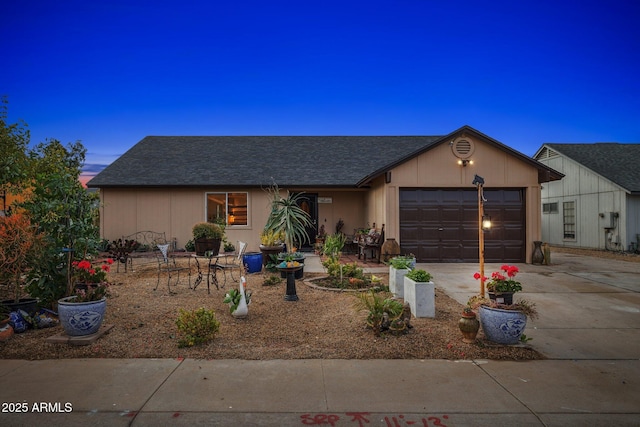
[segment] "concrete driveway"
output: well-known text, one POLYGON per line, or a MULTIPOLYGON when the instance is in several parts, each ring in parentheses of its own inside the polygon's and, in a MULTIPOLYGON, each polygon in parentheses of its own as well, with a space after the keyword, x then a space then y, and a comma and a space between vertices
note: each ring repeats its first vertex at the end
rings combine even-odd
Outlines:
MULTIPOLYGON (((539 313, 539 319, 528 323, 525 334, 533 339, 529 344, 551 359, 614 359, 619 360, 640 359, 640 263, 561 253, 553 253, 551 265, 518 264, 520 271, 518 278, 523 286, 523 291, 515 295, 516 301, 519 297, 536 303, 539 313)), ((478 269, 478 264, 418 264, 419 268, 423 268, 433 274, 435 284, 445 290, 447 294, 464 305, 471 296, 479 293, 479 282, 472 277, 478 269)), ((485 276, 499 269, 502 264, 486 264, 485 276)))

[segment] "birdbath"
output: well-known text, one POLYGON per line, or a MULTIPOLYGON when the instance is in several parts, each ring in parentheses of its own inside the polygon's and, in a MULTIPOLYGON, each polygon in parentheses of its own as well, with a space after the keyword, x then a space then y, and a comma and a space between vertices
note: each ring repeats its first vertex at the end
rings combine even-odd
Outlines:
POLYGON ((286 266, 286 262, 284 266, 278 265, 278 269, 286 274, 287 283, 286 292, 284 299, 287 301, 298 301, 298 297, 296 291, 295 272, 301 270, 304 266, 304 264, 299 264, 295 266, 286 266))

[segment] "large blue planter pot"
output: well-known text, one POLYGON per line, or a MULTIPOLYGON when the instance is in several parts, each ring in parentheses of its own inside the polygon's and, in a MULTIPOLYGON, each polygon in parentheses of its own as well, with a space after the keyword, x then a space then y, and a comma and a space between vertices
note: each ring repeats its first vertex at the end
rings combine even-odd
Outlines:
POLYGON ((487 339, 498 344, 515 344, 519 343, 522 334, 526 326, 527 318, 525 314, 516 310, 507 310, 482 306, 479 311, 480 317, 480 321, 484 333, 487 339))
POLYGON ((103 321, 106 309, 106 298, 96 301, 77 303, 73 301, 77 298, 74 296, 63 298, 58 301, 58 315, 65 332, 69 336, 82 336, 94 334, 98 331, 103 321))

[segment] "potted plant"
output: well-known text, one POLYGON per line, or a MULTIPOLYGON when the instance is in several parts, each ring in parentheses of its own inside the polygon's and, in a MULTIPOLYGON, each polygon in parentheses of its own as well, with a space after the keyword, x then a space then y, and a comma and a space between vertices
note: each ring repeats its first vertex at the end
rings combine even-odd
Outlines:
POLYGON ((23 296, 26 274, 43 243, 43 235, 39 233, 28 217, 22 214, 12 214, 14 215, 0 217, 0 280, 8 285, 11 292, 12 298, 1 302, 0 305, 4 306, 10 311, 24 310, 30 315, 37 311, 37 299, 23 296))
POLYGON ((412 259, 406 256, 397 256, 389 260, 389 290, 397 297, 404 298, 404 276, 411 270, 412 259))
POLYGON ((260 236, 260 242, 261 242, 259 247, 262 254, 263 265, 265 268, 272 258, 272 254, 274 257, 278 254, 283 251, 284 247, 284 233, 280 231, 269 230, 265 228, 262 232, 260 236))
POLYGON ((409 303, 412 313, 417 317, 435 317, 435 284, 431 281, 432 277, 431 274, 422 269, 413 269, 404 276, 404 300, 409 303))
POLYGON ((201 256, 205 254, 205 252, 211 251, 212 256, 218 255, 224 233, 222 229, 218 224, 209 222, 200 222, 193 225, 192 232, 194 240, 196 254, 201 256))
POLYGON ((520 341, 527 323, 527 318, 536 319, 538 314, 535 304, 525 300, 521 300, 515 303, 509 304, 505 304, 499 303, 495 300, 488 299, 482 296, 474 296, 469 301, 469 306, 479 310, 480 321, 485 337, 489 340, 496 343, 509 345, 516 344, 520 341))
POLYGON ((322 251, 323 246, 327 235, 326 233, 324 224, 322 224, 319 229, 315 239, 315 244, 314 248, 316 254, 320 254, 322 251))
MULTIPOLYGON (((502 265, 499 271, 494 271, 486 284, 490 299, 486 299, 483 295, 472 297, 469 302, 470 306, 479 310, 480 322, 485 336, 491 341, 501 344, 515 344, 519 342, 527 322, 527 317, 533 318, 537 317, 537 311, 534 304, 524 300, 513 303, 513 294, 522 291, 522 284, 514 279, 519 270, 516 266, 502 265)), ((474 279, 487 280, 478 273, 474 273, 474 279)))
POLYGON ((74 290, 72 295, 58 300, 58 315, 65 332, 69 336, 82 336, 94 334, 98 331, 103 321, 106 310, 106 298, 108 294, 109 283, 107 279, 107 275, 114 260, 110 258, 101 263, 100 267, 95 267, 89 260, 73 261, 71 281, 74 290))
MULTIPOLYGON (((521 283, 514 279, 519 271, 518 266, 506 265, 501 265, 501 271, 496 271, 491 274, 491 278, 486 282, 486 286, 490 299, 502 304, 509 305, 513 303, 513 294, 522 290, 521 283)), ((480 273, 476 272, 473 277, 477 280, 481 279, 481 280, 485 281, 489 278, 481 277, 480 273)))
POLYGON ((286 197, 282 197, 276 183, 269 190, 271 200, 270 205, 271 210, 264 228, 263 234, 266 232, 280 233, 284 238, 284 242, 288 251, 292 251, 292 248, 310 241, 306 228, 313 226, 309 214, 299 206, 304 197, 302 193, 293 193, 287 192, 286 197))

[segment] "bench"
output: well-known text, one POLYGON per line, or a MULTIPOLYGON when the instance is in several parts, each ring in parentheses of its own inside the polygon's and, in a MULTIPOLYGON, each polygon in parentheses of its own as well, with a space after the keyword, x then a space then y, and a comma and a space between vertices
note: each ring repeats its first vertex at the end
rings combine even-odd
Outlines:
POLYGON ((136 265, 156 264, 157 261, 153 251, 157 249, 157 245, 169 243, 166 238, 165 232, 145 231, 139 231, 110 242, 109 253, 117 262, 117 271, 118 273, 120 264, 124 264, 126 273, 129 267, 133 270, 133 260, 136 259, 136 265))

